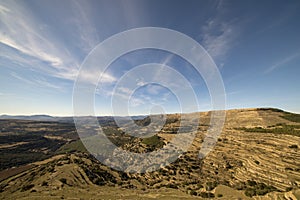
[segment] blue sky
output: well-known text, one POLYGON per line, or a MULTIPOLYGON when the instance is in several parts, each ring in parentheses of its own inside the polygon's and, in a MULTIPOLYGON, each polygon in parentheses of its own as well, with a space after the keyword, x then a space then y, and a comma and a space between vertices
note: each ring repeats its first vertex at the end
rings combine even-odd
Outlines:
MULTIPOLYGON (((162 27, 179 31, 191 37, 203 46, 214 60, 219 69, 223 79, 227 97, 226 109, 254 107, 275 107, 294 112, 300 113, 300 19, 300 2, 296 0, 276 1, 277 0, 249 1, 230 0, 212 1, 197 0, 193 1, 160 0, 104 1, 90 1, 29 0, 23 1, 1 0, 0 8, 0 114, 46 114, 62 116, 72 115, 72 97, 73 85, 83 60, 95 46, 112 35, 134 28, 143 27, 162 27)), ((104 78, 104 83, 97 90, 95 97, 95 111, 97 115, 111 115, 110 100, 114 87, 122 76, 137 65, 154 62, 167 64, 178 71, 189 80, 197 96, 199 104, 199 110, 208 110, 212 109, 210 96, 203 80, 195 71, 192 66, 183 59, 170 53, 152 49, 145 49, 124 55, 111 64, 104 78)), ((180 103, 169 89, 155 84, 141 86, 134 93, 123 88, 118 91, 120 97, 123 93, 132 95, 128 107, 130 114, 148 114, 153 106, 160 106, 168 113, 179 112, 180 103)), ((166 74, 165 79, 172 83, 177 82, 166 74)), ((153 113, 162 111, 154 109, 153 113)))

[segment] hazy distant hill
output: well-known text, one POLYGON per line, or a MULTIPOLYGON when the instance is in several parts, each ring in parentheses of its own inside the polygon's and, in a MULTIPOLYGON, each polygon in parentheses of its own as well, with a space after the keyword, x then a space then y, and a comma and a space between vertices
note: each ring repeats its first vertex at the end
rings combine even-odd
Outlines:
MULTIPOLYGON (((0 119, 15 119, 24 120, 43 121, 64 121, 71 122, 73 121, 73 117, 56 117, 48 115, 0 115, 0 119)), ((98 117, 97 117, 99 121, 113 121, 115 117, 117 119, 122 119, 126 117, 116 116, 117 117, 106 116, 100 116, 98 117)), ((141 115, 137 116, 131 116, 130 118, 134 119, 132 120, 137 120, 145 118, 147 116, 141 115)), ((90 118, 88 117, 83 116, 81 117, 76 117, 79 118, 83 119, 86 118, 90 118)))
POLYGON ((15 119, 28 120, 45 121, 53 121, 57 120, 57 118, 47 115, 33 115, 29 116, 23 115, 14 115, 16 116, 10 115, 2 115, 1 114, 0 119, 15 119))

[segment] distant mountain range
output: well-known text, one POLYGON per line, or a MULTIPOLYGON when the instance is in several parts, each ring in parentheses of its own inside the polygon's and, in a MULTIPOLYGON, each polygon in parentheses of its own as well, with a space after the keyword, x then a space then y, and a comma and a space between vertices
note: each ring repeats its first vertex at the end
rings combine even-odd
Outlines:
POLYGON ((44 121, 55 121, 59 120, 57 119, 62 117, 53 117, 48 115, 32 115, 28 116, 24 115, 14 115, 16 116, 10 115, 2 115, 1 114, 0 119, 14 119, 27 120, 44 121))
MULTIPOLYGON (((67 117, 56 117, 48 115, 0 115, 0 119, 14 119, 23 120, 42 121, 58 121, 69 122, 73 122, 73 117, 69 116, 67 117)), ((114 118, 115 117, 109 116, 102 116, 100 117, 96 117, 101 121, 114 121, 114 118)), ((132 116, 130 117, 134 120, 140 120, 145 118, 147 116, 141 115, 139 116, 132 116)), ((116 116, 115 118, 124 118, 124 119, 128 117, 124 117, 116 116)), ((78 117, 81 118, 89 118, 89 116, 81 116, 83 117, 78 117)))

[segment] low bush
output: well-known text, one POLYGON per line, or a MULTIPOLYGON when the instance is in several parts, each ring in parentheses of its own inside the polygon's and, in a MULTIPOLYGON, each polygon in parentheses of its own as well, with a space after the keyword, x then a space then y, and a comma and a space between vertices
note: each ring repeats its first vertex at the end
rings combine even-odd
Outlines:
POLYGON ((218 184, 217 182, 207 182, 206 185, 206 190, 209 191, 213 190, 218 184))
POLYGON ((198 195, 204 198, 213 198, 216 196, 212 193, 208 192, 202 192, 198 195))
POLYGON ((21 188, 21 192, 23 192, 29 190, 34 187, 34 184, 28 184, 30 185, 26 185, 21 188))
POLYGON ((248 180, 246 186, 247 184, 247 187, 245 191, 245 195, 250 197, 258 195, 261 196, 266 194, 270 192, 277 191, 277 189, 275 187, 271 186, 269 186, 263 183, 259 183, 255 181, 251 180, 248 180))
POLYGON ((298 145, 297 145, 293 144, 295 145, 290 145, 289 148, 298 148, 298 145))
POLYGON ((65 178, 61 178, 59 179, 61 183, 62 182, 64 184, 68 183, 67 182, 67 179, 65 178))

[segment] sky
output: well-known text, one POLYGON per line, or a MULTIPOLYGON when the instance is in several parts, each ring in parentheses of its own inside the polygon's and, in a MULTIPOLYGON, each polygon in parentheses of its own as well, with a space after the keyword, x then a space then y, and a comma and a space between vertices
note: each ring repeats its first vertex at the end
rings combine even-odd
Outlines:
MULTIPOLYGON (((198 0, 192 1, 162 0, 85 0, 42 0, 0 0, 0 114, 21 115, 46 114, 56 116, 73 116, 73 87, 85 59, 97 45, 114 35, 127 30, 144 27, 161 27, 181 32, 199 43, 206 50, 217 66, 222 77, 226 94, 226 109, 262 107, 273 107, 293 112, 300 113, 300 11, 300 2, 296 0, 257 0, 251 1, 227 0, 198 0)), ((182 111, 182 103, 171 90, 173 86, 179 88, 183 86, 171 70, 160 73, 160 68, 153 65, 138 77, 139 73, 135 74, 137 89, 133 90, 122 86, 116 88, 120 80, 139 65, 150 63, 157 63, 169 66, 184 77, 191 85, 198 101, 198 110, 192 107, 186 112, 213 110, 211 97, 204 80, 188 61, 170 52, 156 49, 142 49, 122 55, 111 64, 102 76, 101 82, 96 85, 94 106, 96 115, 136 115, 154 113, 173 113, 182 111), (128 103, 117 103, 116 108, 127 108, 126 112, 113 111, 112 100, 114 96, 121 99, 130 97, 128 103), (159 79, 164 81, 165 86, 155 83, 143 84, 143 80, 155 74, 159 74, 159 79)))

